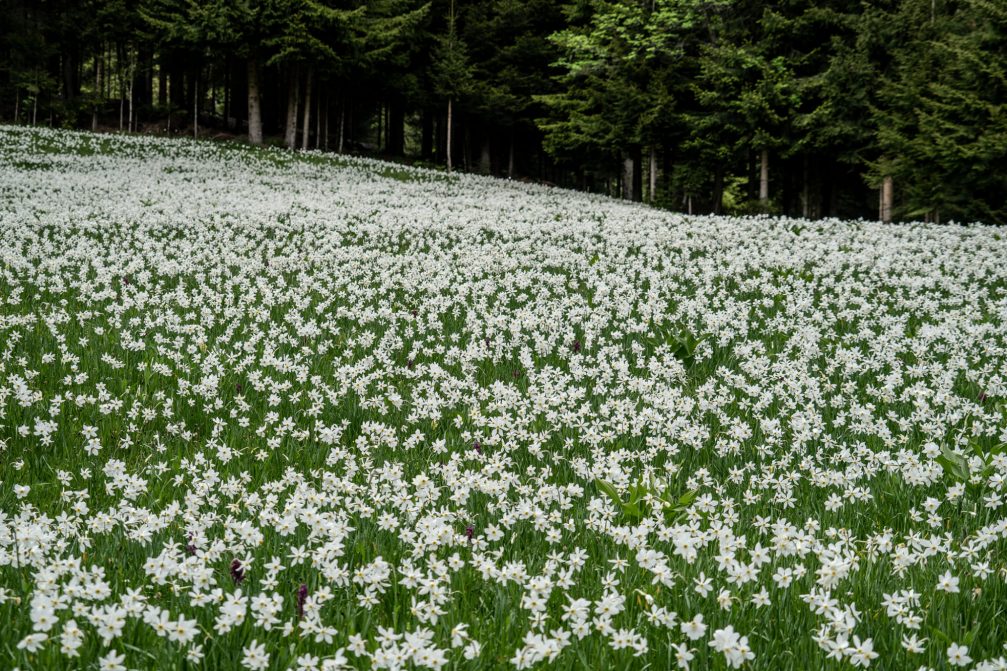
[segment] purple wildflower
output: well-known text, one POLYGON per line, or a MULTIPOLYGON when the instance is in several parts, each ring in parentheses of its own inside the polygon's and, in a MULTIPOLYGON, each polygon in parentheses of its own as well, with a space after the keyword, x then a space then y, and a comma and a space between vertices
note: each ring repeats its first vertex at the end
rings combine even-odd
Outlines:
POLYGON ((303 619, 304 611, 304 607, 308 594, 308 590, 307 585, 302 583, 298 588, 296 598, 298 617, 303 619))
POLYGON ((230 568, 230 574, 235 584, 239 584, 244 580, 245 576, 244 567, 238 559, 234 559, 231 563, 230 568))

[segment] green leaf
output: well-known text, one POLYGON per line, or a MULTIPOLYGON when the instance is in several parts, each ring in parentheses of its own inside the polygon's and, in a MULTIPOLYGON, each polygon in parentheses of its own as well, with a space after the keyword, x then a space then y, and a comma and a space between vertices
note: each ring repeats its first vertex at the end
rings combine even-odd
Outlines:
POLYGON ((596 479, 595 483, 599 490, 608 496, 616 506, 621 508, 623 504, 621 498, 613 485, 600 479, 596 479))
POLYGON ((935 627, 931 627, 931 631, 934 637, 939 638, 944 642, 949 645, 954 642, 944 632, 939 629, 935 627))
POLYGON ((953 452, 946 446, 942 446, 942 454, 935 459, 941 465, 944 470, 957 480, 964 481, 969 477, 969 472, 968 463, 964 457, 953 452))
POLYGON ((639 506, 631 502, 622 505, 623 513, 626 517, 633 519, 639 519, 643 517, 643 512, 639 506))
POLYGON ((679 505, 683 507, 688 507, 697 498, 698 494, 698 489, 694 489, 679 497, 679 505))

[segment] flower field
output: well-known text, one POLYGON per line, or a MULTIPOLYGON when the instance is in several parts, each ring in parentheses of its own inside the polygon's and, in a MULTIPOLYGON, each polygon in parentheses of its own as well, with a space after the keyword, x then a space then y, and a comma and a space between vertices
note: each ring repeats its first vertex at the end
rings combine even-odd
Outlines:
POLYGON ((1007 241, 997 228, 682 216, 581 193, 357 159, 138 137, 115 137, 0 127, 0 668, 34 669, 727 669, 1007 669, 1007 241))

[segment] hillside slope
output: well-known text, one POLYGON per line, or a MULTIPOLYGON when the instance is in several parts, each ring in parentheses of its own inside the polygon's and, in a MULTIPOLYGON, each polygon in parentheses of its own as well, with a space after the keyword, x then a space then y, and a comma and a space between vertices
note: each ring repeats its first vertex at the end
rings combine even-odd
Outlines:
POLYGON ((687 217, 581 193, 361 160, 142 137, 112 137, 0 127, 0 484, 0 666, 25 669, 100 668, 522 668, 607 669, 680 668, 1005 668, 1007 416, 1007 244, 997 229, 753 218, 687 217))

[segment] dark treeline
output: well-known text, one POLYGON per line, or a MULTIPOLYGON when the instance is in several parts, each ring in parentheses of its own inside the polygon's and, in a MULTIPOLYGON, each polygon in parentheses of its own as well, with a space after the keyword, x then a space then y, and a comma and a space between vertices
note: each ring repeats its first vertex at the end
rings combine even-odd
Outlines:
POLYGON ((358 152, 577 187, 692 212, 774 212, 807 217, 1007 221, 1007 1, 993 0, 334 0, 0 0, 0 120, 65 127, 246 137, 250 141, 337 152, 358 152))

